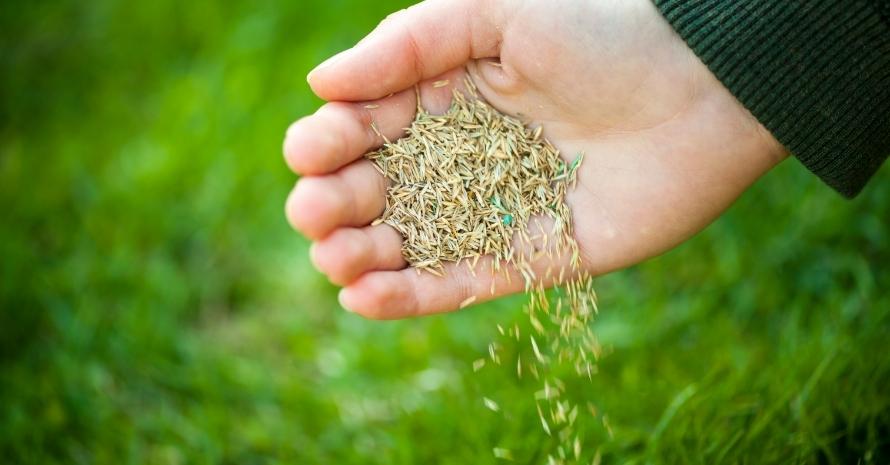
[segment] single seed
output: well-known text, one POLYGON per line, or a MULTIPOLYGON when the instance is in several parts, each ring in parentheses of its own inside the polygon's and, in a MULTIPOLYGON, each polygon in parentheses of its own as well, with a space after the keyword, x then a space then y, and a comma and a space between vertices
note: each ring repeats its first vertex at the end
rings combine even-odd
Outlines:
POLYGON ((495 458, 508 461, 513 461, 514 459, 512 453, 509 449, 499 448, 494 448, 493 451, 495 458))

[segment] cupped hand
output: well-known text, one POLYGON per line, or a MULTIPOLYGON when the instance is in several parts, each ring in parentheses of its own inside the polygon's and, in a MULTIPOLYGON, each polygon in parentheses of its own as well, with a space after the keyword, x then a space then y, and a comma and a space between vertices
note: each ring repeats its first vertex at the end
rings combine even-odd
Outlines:
MULTIPOLYGON (((386 224, 369 226, 383 211, 387 182, 362 155, 383 144, 371 122, 390 140, 400 137, 416 115, 416 85, 424 108, 441 114, 449 107, 452 91, 470 77, 489 104, 532 125, 543 125, 544 135, 570 160, 583 151, 577 186, 568 196, 585 273, 596 275, 624 268, 669 250, 707 226, 756 180, 786 157, 785 150, 729 93, 674 32, 649 0, 429 0, 389 16, 367 38, 316 68, 307 78, 314 92, 329 103, 289 127, 284 145, 286 163, 302 176, 286 202, 286 214, 293 227, 314 241, 311 251, 312 263, 334 283, 344 286, 339 298, 344 308, 374 319, 393 319, 455 310, 471 296, 478 302, 523 290, 522 280, 484 273, 471 273, 466 266, 449 266, 445 278, 409 269, 401 255, 401 236, 386 224)), ((537 263, 541 269, 553 264, 537 263)))

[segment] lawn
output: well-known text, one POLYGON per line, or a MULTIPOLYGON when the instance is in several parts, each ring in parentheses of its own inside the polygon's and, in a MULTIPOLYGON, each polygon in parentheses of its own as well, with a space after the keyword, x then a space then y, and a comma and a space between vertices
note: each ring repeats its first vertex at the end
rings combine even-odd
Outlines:
MULTIPOLYGON (((281 160, 280 143, 287 124, 318 106, 303 78, 316 63, 353 43, 387 14, 408 2, 351 0, 137 2, 56 0, 0 3, 0 460, 3 464, 496 464, 493 447, 510 448, 517 463, 542 463, 556 443, 542 432, 531 400, 534 384, 516 379, 508 367, 472 372, 471 361, 484 355, 498 323, 523 322, 520 296, 455 314, 394 323, 369 322, 339 309, 335 289, 308 265, 307 242, 289 229, 283 215, 283 200, 295 181, 281 160), (483 395, 508 408, 502 416, 484 407, 483 395)), ((598 418, 585 424, 584 462, 713 464, 734 463, 890 464, 890 169, 885 167, 857 200, 844 201, 791 158, 763 179, 722 218, 687 244, 645 264, 596 280, 601 312, 593 327, 608 351, 591 383, 572 384, 571 395, 596 407, 598 418)))

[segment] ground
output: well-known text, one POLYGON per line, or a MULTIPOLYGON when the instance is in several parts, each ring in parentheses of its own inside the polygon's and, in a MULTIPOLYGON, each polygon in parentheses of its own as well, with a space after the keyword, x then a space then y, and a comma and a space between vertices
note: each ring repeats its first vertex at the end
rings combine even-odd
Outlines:
MULTIPOLYGON (((5 463, 190 464, 494 464, 493 446, 512 450, 517 463, 541 463, 554 444, 540 429, 530 398, 534 385, 518 381, 509 368, 472 371, 471 362, 484 354, 498 322, 523 321, 521 296, 451 315, 393 323, 369 322, 338 309, 335 289, 309 267, 306 241, 290 231, 282 213, 284 197, 295 181, 280 159, 280 140, 288 123, 318 106, 303 78, 312 65, 358 39, 401 2, 363 0, 84 2, 71 1, 3 2, 0 13, 0 458, 5 463), (506 408, 505 417, 484 408, 483 395, 506 408)), ((885 168, 858 199, 843 200, 791 158, 755 186, 719 221, 679 249, 642 265, 597 280, 601 312, 594 329, 608 350, 592 382, 572 385, 573 396, 595 405, 599 417, 583 431, 585 461, 599 453, 603 463, 890 463, 890 293, 890 170, 885 168)))

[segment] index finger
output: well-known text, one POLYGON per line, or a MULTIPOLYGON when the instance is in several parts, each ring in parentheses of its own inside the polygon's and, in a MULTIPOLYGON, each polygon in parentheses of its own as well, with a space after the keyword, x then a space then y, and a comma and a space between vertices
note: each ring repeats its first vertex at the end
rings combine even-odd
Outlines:
POLYGON ((494 9, 495 2, 475 0, 428 0, 389 16, 368 36, 354 47, 337 55, 310 72, 308 80, 314 92, 325 100, 355 101, 376 99, 409 88, 422 80, 433 77, 460 66, 472 59, 494 57, 499 54, 500 34, 494 9))

